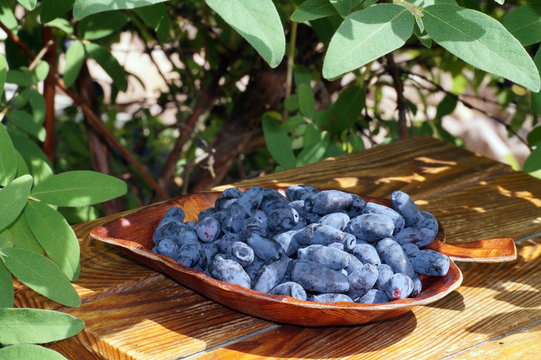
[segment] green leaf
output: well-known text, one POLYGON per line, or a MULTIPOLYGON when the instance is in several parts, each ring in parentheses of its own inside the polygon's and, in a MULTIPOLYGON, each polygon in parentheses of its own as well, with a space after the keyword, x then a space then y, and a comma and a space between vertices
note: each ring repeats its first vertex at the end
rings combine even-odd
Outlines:
POLYGON ((526 159, 523 165, 523 171, 531 173, 541 169, 541 146, 537 146, 535 150, 534 149, 526 159))
POLYGON ((80 258, 80 250, 78 240, 73 230, 61 214, 46 204, 34 201, 28 201, 24 214, 32 232, 49 257, 62 271, 71 281, 75 281, 80 258))
POLYGON ((45 99, 38 91, 34 89, 30 89, 29 95, 29 99, 31 106, 33 110, 33 122, 40 125, 44 123, 46 110, 46 104, 45 99))
POLYGON ((124 70, 112 54, 100 45, 93 43, 89 43, 85 45, 86 51, 90 57, 92 57, 107 73, 112 79, 114 83, 119 90, 124 91, 127 86, 126 75, 124 70))
POLYGON ((6 82, 8 83, 12 83, 20 86, 27 87, 32 86, 34 83, 34 78, 31 72, 25 69, 26 70, 9 70, 6 75, 6 82))
POLYGON ((5 82, 6 82, 7 66, 6 59, 4 55, 2 54, 0 54, 0 96, 3 94, 5 82))
POLYGON ((29 170, 25 161, 22 156, 19 152, 16 153, 17 161, 17 173, 16 177, 19 177, 23 175, 30 174, 29 170))
POLYGON ((325 56, 323 68, 323 76, 328 79, 335 78, 350 71, 354 70, 402 46, 411 35, 415 21, 413 15, 405 7, 394 4, 379 4, 354 12, 346 17, 332 38, 325 56))
POLYGON ((297 111, 299 106, 298 97, 296 94, 294 94, 292 95, 286 99, 285 99, 283 104, 285 109, 290 112, 292 112, 297 111))
POLYGON ((8 270, 4 265, 2 261, 0 261, 0 308, 9 308, 13 306, 14 295, 13 282, 11 274, 8 270))
POLYGON ((15 247, 2 249, 6 256, 3 259, 5 265, 16 278, 20 281, 35 291, 54 301, 66 306, 75 307, 80 306, 81 301, 79 296, 68 279, 56 265, 50 260, 44 256, 28 250, 15 247))
POLYGON ((141 18, 146 25, 152 27, 155 31, 159 41, 162 42, 166 42, 169 34, 170 26, 170 22, 166 8, 164 4, 162 3, 150 6, 138 8, 134 10, 137 15, 141 18))
POLYGON ((307 126, 305 132, 305 143, 303 148, 297 157, 297 166, 308 164, 321 160, 325 154, 328 147, 330 141, 330 137, 328 131, 321 131, 317 130, 314 126, 307 126))
POLYGON ((20 216, 6 228, 0 232, 0 237, 13 244, 13 246, 26 249, 43 255, 43 250, 37 241, 30 229, 26 220, 25 214, 27 210, 27 206, 25 208, 20 216))
POLYGON ((116 32, 129 22, 129 17, 122 12, 116 11, 109 12, 89 16, 80 21, 78 27, 78 32, 81 38, 88 40, 94 40, 102 38, 112 34, 116 32))
POLYGON ((0 189, 0 230, 4 229, 16 219, 26 205, 32 184, 33 180, 31 175, 24 175, 13 180, 2 189, 0 189))
POLYGON ((127 9, 132 9, 140 7, 147 6, 163 2, 168 0, 132 0, 128 1, 124 0, 75 0, 75 3, 73 7, 73 15, 75 20, 80 20, 90 15, 112 10, 127 9))
POLYGON ((69 87, 75 82, 86 57, 85 49, 83 43, 78 40, 72 42, 66 52, 65 67, 63 77, 64 84, 69 87))
POLYGON ((53 174, 52 167, 47 157, 36 143, 26 137, 21 135, 14 131, 9 131, 10 136, 16 149, 23 157, 34 178, 34 184, 37 184, 53 174))
POLYGON ((274 159, 284 168, 294 168, 296 163, 294 154, 291 146, 291 142, 287 134, 280 121, 280 115, 274 112, 266 112, 262 118, 262 124, 264 136, 268 150, 274 159))
POLYGON ((12 180, 16 177, 17 171, 17 153, 9 135, 4 125, 0 124, 0 186, 5 186, 12 180))
POLYGON ((37 82, 45 80, 49 72, 49 64, 46 62, 41 60, 39 61, 38 61, 35 68, 34 69, 34 74, 37 81, 37 82))
POLYGON ((541 81, 536 67, 531 58, 518 40, 513 37, 498 21, 481 12, 450 5, 433 5, 425 8, 423 20, 426 30, 433 40, 451 53, 468 63, 480 69, 506 78, 535 92, 539 91, 541 81))
POLYGON ((30 11, 34 10, 35 9, 37 4, 37 0, 17 0, 24 8, 30 11))
POLYGON ((528 133, 527 138, 528 144, 531 146, 536 146, 541 147, 541 125, 534 128, 528 133))
POLYGON ((301 84, 305 84, 310 86, 311 82, 311 74, 309 70, 305 66, 301 65, 296 65, 294 68, 294 80, 295 84, 298 88, 301 84))
POLYGON ((24 111, 17 110, 13 110, 8 112, 6 117, 8 122, 13 125, 25 132, 38 138, 39 140, 44 141, 45 139, 46 133, 44 129, 40 123, 36 123, 34 117, 30 114, 24 111))
POLYGON ((51 21, 56 18, 64 16, 72 7, 75 1, 76 0, 42 0, 41 14, 40 14, 42 22, 47 23, 51 21))
POLYGON ((451 114, 453 112, 457 105, 457 96, 452 94, 447 94, 441 101, 438 105, 437 107, 436 116, 437 119, 440 119, 447 115, 451 114))
POLYGON ((230 0, 226 1, 218 0, 205 0, 206 3, 243 37, 249 42, 272 68, 277 67, 283 59, 285 52, 285 36, 280 18, 275 6, 271 0, 230 0))
POLYGON ((64 356, 57 352, 48 348, 42 346, 30 344, 18 344, 16 345, 11 345, 0 349, 0 360, 11 360, 15 359, 34 360, 67 360, 64 356))
POLYGON ((15 34, 19 33, 18 32, 18 21, 14 14, 12 9, 11 8, 11 3, 7 1, 1 1, 0 4, 0 22, 1 22, 11 31, 15 34))
POLYGON ((104 202, 123 195, 127 192, 127 187, 125 182, 117 178, 102 173, 91 171, 82 170, 80 171, 70 171, 54 175, 48 178, 36 186, 31 193, 33 197, 49 204, 60 206, 86 206, 104 202))
POLYGON ((68 35, 72 35, 73 33, 73 27, 71 23, 66 19, 62 18, 56 18, 46 23, 45 25, 51 27, 56 28, 62 31, 68 35))
POLYGON ((523 46, 526 46, 537 43, 541 40, 541 4, 537 3, 538 4, 527 4, 514 9, 502 18, 501 22, 509 31, 513 35, 521 42, 523 46))
POLYGON ((330 16, 336 15, 338 13, 332 4, 327 0, 306 0, 295 10, 291 16, 291 20, 297 22, 309 21, 330 16))
POLYGON ((314 97, 312 93, 312 90, 309 84, 304 84, 304 83, 297 86, 299 105, 300 111, 308 118, 312 119, 315 114, 316 110, 316 105, 314 97))
POLYGON ((353 85, 341 92, 338 98, 330 107, 330 117, 325 117, 321 125, 332 133, 339 133, 344 130, 350 128, 358 119, 361 114, 365 104, 365 91, 361 86, 353 85))
POLYGON ((65 313, 57 311, 27 308, 10 308, 8 309, 0 309, 0 343, 5 345, 22 344, 39 344, 62 340, 74 336, 84 328, 84 321, 65 313))
POLYGON ((351 10, 361 2, 361 0, 328 0, 331 4, 338 12, 342 17, 346 17, 351 11, 351 10))

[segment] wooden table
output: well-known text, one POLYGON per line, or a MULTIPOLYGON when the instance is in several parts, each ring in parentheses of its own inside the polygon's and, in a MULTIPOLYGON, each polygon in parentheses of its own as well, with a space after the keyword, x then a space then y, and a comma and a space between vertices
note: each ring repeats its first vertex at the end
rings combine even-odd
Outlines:
POLYGON ((116 217, 114 216, 74 226, 81 242, 82 272, 76 286, 83 302, 80 308, 62 308, 21 285, 16 294, 16 305, 58 309, 83 319, 86 323, 85 329, 75 337, 49 345, 71 359, 215 359, 292 358, 326 359, 331 358, 371 359, 540 359, 541 349, 541 181, 521 172, 515 172, 505 165, 429 137, 420 137, 407 140, 242 182, 236 185, 250 186, 255 184, 273 186, 304 183, 323 188, 335 188, 378 197, 389 197, 392 191, 399 189, 409 193, 422 209, 432 212, 441 222, 446 230, 448 242, 460 242, 497 237, 514 237, 519 257, 513 262, 488 264, 459 263, 465 279, 459 289, 429 306, 421 306, 397 318, 382 322, 349 327, 309 328, 279 324, 241 314, 207 299, 161 274, 136 263, 113 247, 91 239, 88 235, 93 228, 116 217))

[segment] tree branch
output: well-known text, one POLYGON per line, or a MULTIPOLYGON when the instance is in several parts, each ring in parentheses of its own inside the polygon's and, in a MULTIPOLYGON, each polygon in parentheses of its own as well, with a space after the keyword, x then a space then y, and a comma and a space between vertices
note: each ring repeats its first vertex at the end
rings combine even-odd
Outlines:
POLYGON ((386 54, 387 68, 393 79, 394 87, 396 91, 397 99, 398 121, 399 131, 399 135, 402 140, 408 137, 407 121, 406 116, 407 108, 407 104, 406 99, 404 95, 404 87, 403 82, 401 78, 401 74, 402 70, 395 64, 394 57, 392 53, 386 54))

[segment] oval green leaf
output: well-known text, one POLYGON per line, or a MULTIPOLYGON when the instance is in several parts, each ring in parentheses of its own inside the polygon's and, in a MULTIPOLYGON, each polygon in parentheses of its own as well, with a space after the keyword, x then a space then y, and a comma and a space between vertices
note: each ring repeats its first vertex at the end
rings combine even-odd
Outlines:
POLYGON ((41 123, 37 123, 35 118, 30 114, 24 111, 18 110, 13 110, 8 112, 6 117, 8 122, 9 123, 16 126, 19 129, 29 134, 34 136, 43 142, 45 139, 46 133, 41 123))
POLYGON ((24 8, 30 11, 34 10, 35 9, 37 4, 37 0, 17 0, 24 8))
POLYGON ((48 178, 36 186, 32 192, 32 196, 49 204, 60 206, 86 206, 104 202, 123 195, 127 192, 127 187, 125 182, 117 178, 102 173, 91 171, 82 170, 80 171, 71 171, 54 175, 48 178))
POLYGON ((541 146, 537 146, 535 150, 534 149, 526 159, 523 165, 523 171, 531 173, 536 171, 541 170, 541 146))
POLYGON ((0 295, 0 308, 11 308, 13 305, 14 295, 13 282, 11 274, 5 266, 1 260, 2 256, 0 254, 0 290, 1 288, 0 295))
POLYGON ((291 20, 297 22, 310 21, 338 14, 335 8, 328 0, 306 0, 295 10, 291 16, 291 20))
POLYGON ((0 22, 16 35, 18 32, 18 20, 15 16, 13 10, 11 9, 12 3, 7 1, 2 1, 0 4, 0 22))
POLYGON ((0 349, 0 360, 11 360, 15 359, 34 360, 67 360, 64 356, 57 352, 48 348, 42 346, 31 344, 18 344, 16 345, 11 345, 0 349))
POLYGON ((331 39, 324 61, 323 70, 323 76, 328 79, 332 79, 358 68, 402 46, 411 35, 415 21, 413 15, 405 7, 394 4, 379 4, 354 12, 346 17, 331 39))
POLYGON ((541 41, 541 4, 527 4, 519 7, 510 12, 501 19, 501 23, 506 27, 509 32, 519 40, 523 46, 531 45, 541 41))
POLYGON ((166 8, 163 2, 155 5, 143 7, 138 8, 134 10, 137 15, 143 20, 146 25, 152 27, 155 31, 159 41, 163 43, 167 40, 169 34, 170 26, 170 22, 166 8))
POLYGON ((5 126, 0 124, 0 154, 2 154, 0 157, 0 186, 5 186, 12 180, 16 177, 17 171, 17 153, 9 136, 5 126))
POLYGON ((64 16, 72 7, 75 1, 76 0, 42 0, 41 11, 40 16, 43 23, 47 23, 51 21, 56 18, 64 16))
POLYGON ((230 0, 226 1, 218 0, 205 0, 206 3, 243 37, 249 42, 272 68, 277 67, 283 59, 285 52, 285 37, 282 24, 278 13, 272 0, 230 0))
POLYGON ((330 106, 330 116, 323 121, 322 125, 332 133, 339 133, 344 130, 349 128, 359 119, 365 104, 365 91, 361 86, 353 85, 341 92, 337 100, 330 106))
POLYGON ((3 94, 7 71, 7 64, 5 56, 2 54, 0 54, 0 96, 3 94))
MULTIPOLYGON (((43 254, 43 250, 37 241, 30 229, 26 220, 26 216, 20 215, 17 219, 6 228, 0 232, 0 237, 5 239, 10 242, 15 246, 36 252, 36 253, 43 254)), ((27 210, 26 206, 22 213, 23 215, 27 210)))
POLYGON ((124 91, 127 86, 126 76, 125 72, 123 68, 112 54, 100 45, 93 43, 89 43, 85 45, 86 51, 90 57, 92 57, 104 70, 108 75, 112 78, 113 82, 119 90, 124 91))
POLYGON ((110 12, 97 14, 89 16, 80 21, 78 27, 78 32, 81 38, 88 40, 94 40, 102 38, 112 34, 116 32, 129 22, 129 17, 122 12, 112 11, 110 12))
POLYGON ((528 144, 533 147, 534 146, 536 146, 541 147, 541 125, 539 125, 531 130, 528 134, 527 137, 528 144))
POLYGON ((61 214, 46 204, 34 201, 29 201, 24 212, 28 224, 32 232, 49 257, 62 271, 71 281, 75 281, 79 266, 80 254, 79 242, 73 230, 61 214))
POLYGON ((140 7, 152 5, 158 3, 164 2, 169 0, 132 0, 128 1, 124 0, 94 0, 90 1, 86 0, 75 0, 75 3, 73 7, 73 15, 76 20, 80 20, 90 15, 112 10, 127 9, 132 9, 140 7))
POLYGON ((8 131, 16 149, 22 156, 31 173, 34 178, 34 184, 37 184, 53 174, 52 167, 47 157, 36 143, 37 142, 31 140, 26 137, 19 134, 16 131, 8 131))
POLYGON ((45 99, 36 89, 31 89, 29 95, 29 100, 33 111, 33 115, 34 123, 41 125, 44 123, 46 110, 46 104, 45 99))
POLYGON ((25 308, 12 308, 8 309, 0 309, 0 343, 5 345, 20 344, 39 344, 62 340, 74 336, 84 328, 84 321, 66 313, 56 311, 48 310, 25 308))
POLYGON ((13 247, 2 249, 5 255, 4 260, 5 265, 18 280, 32 289, 50 299, 64 305, 72 307, 78 307, 81 303, 80 297, 68 279, 56 265, 52 261, 40 254, 21 248, 13 247))
POLYGON ((298 96, 298 102, 301 113, 310 119, 314 119, 313 118, 316 112, 316 103, 309 83, 303 83, 297 86, 298 96))
POLYGON ((329 145, 330 139, 329 133, 326 131, 320 131, 312 125, 308 125, 305 130, 304 139, 304 146, 300 153, 298 154, 297 159, 297 166, 308 164, 321 160, 325 154, 329 145))
POLYGON ((45 24, 46 26, 56 28, 62 31, 68 35, 72 35, 73 33, 73 27, 71 23, 66 19, 62 18, 57 18, 50 21, 45 24))
POLYGON ((45 80, 49 72, 49 64, 43 60, 39 60, 34 69, 34 75, 37 81, 37 82, 45 80))
POLYGON ((0 230, 4 229, 16 219, 26 205, 32 184, 33 180, 31 175, 24 175, 15 179, 9 183, 2 189, 0 191, 0 230))
POLYGON ((86 57, 84 45, 81 41, 77 40, 72 42, 66 52, 65 67, 63 77, 64 84, 69 87, 75 82, 86 57))
POLYGON ((535 92, 540 91, 541 83, 538 71, 532 59, 517 39, 513 37, 503 25, 489 16, 479 11, 459 7, 451 5, 434 5, 426 7, 423 11, 423 21, 427 32, 432 38, 436 42, 448 51, 468 63, 480 69, 506 78, 535 92))
POLYGON ((361 2, 361 0, 328 0, 331 4, 338 12, 342 17, 346 17, 351 11, 351 10, 361 2))
POLYGON ((262 124, 264 136, 268 149, 273 158, 285 169, 294 168, 296 163, 295 157, 292 149, 291 142, 287 134, 280 121, 280 115, 274 112, 266 112, 262 118, 262 124))

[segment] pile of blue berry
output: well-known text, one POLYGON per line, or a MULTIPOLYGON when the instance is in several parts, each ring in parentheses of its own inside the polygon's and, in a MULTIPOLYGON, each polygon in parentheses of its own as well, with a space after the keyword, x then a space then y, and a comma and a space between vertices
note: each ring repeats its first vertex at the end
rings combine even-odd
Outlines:
POLYGON ((434 240, 438 232, 438 222, 429 212, 421 211, 406 193, 397 190, 391 194, 392 207, 365 201, 358 195, 337 190, 318 191, 310 185, 295 185, 287 188, 284 196, 277 190, 255 186, 243 192, 235 188, 225 190, 212 207, 199 212, 198 221, 184 222, 184 211, 179 207, 171 207, 161 220, 153 235, 154 252, 174 259, 180 264, 201 271, 214 278, 265 293, 286 295, 302 300, 321 302, 353 302, 373 304, 417 296, 422 290, 420 274, 431 276, 445 276, 451 263, 447 256, 435 251, 421 248, 434 240))

